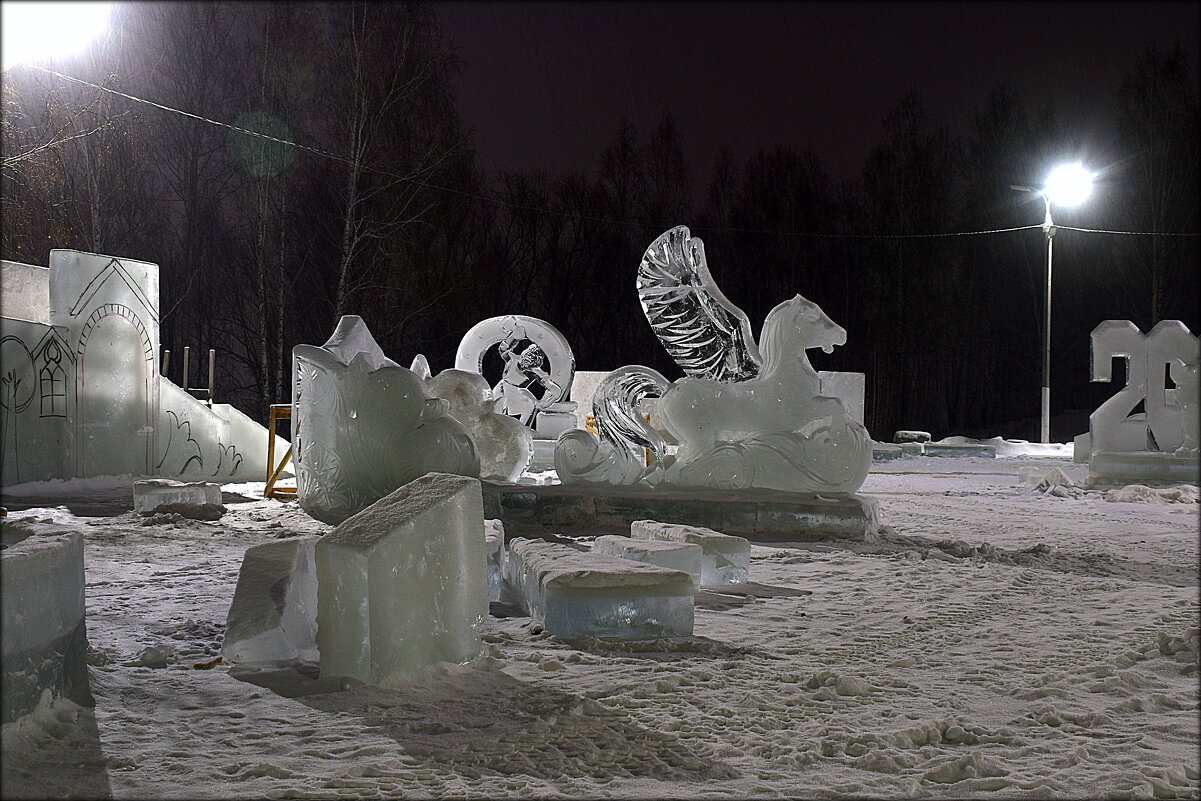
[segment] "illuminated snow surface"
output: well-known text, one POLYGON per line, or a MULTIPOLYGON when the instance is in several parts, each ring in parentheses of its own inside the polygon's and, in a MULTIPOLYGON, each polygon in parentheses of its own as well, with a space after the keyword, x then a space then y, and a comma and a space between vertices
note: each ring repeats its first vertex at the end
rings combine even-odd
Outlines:
POLYGON ((24 487, 22 502, 78 509, 35 508, 9 514, 78 524, 86 534, 87 634, 96 653, 91 670, 94 711, 59 701, 3 729, 3 797, 197 798, 506 796, 680 798, 856 795, 881 798, 1198 797, 1198 506, 1142 492, 1143 502, 1111 502, 1097 492, 1062 498, 1018 480, 1019 467, 1059 468, 1078 484, 1088 469, 1065 458, 916 458, 876 464, 860 492, 879 499, 884 542, 753 545, 750 583, 696 596, 694 638, 621 644, 553 639, 497 604, 484 626, 485 652, 477 665, 430 675, 401 688, 333 688, 298 675, 272 689, 234 678, 226 665, 196 669, 217 657, 243 551, 277 537, 330 531, 289 503, 261 499, 261 483, 224 486, 225 517, 213 523, 162 515, 146 525, 132 515, 132 493, 102 482, 61 484, 70 494, 41 499, 24 487), (166 667, 125 666, 137 660, 166 667))

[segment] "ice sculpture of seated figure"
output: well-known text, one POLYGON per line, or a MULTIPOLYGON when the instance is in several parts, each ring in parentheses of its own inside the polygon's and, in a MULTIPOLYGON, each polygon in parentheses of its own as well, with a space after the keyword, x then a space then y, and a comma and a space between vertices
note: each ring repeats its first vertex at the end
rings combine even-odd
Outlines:
POLYGON ((765 318, 760 344, 755 344, 746 315, 723 296, 709 275, 702 243, 681 226, 661 234, 648 249, 639 268, 637 284, 642 307, 657 336, 688 376, 672 384, 652 369, 635 364, 612 372, 599 386, 592 402, 600 437, 579 429, 562 434, 556 446, 555 467, 562 482, 639 483, 721 488, 759 487, 794 492, 853 493, 863 484, 872 463, 871 440, 865 428, 849 416, 839 399, 820 394, 820 378, 804 351, 820 346, 827 353, 846 342, 846 332, 824 314, 818 305, 798 295, 776 306, 765 318), (641 402, 657 396, 654 428, 642 418, 641 402), (673 457, 666 453, 669 439, 680 446, 673 457), (649 466, 643 454, 652 452, 649 466))
POLYGON ((507 315, 482 321, 471 329, 461 341, 456 357, 456 369, 482 374, 484 357, 492 347, 496 347, 504 364, 502 376, 492 390, 498 412, 511 416, 535 431, 540 438, 553 438, 574 424, 575 403, 568 401, 574 369, 574 359, 566 339, 555 328, 544 321, 521 315, 507 315))
POLYGON ((294 453, 300 507, 316 519, 335 525, 409 482, 432 471, 478 477, 481 466, 470 433, 448 413, 448 401, 429 397, 426 382, 410 370, 385 357, 360 316, 343 316, 331 338, 322 346, 298 345, 293 348, 293 409, 294 453))

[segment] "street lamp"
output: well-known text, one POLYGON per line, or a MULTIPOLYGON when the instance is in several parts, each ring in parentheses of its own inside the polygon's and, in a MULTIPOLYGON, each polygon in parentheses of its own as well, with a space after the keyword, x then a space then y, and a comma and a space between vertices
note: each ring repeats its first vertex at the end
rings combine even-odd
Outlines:
POLYGON ((111 2, 36 2, 21 0, 5 0, 0 5, 3 26, 2 70, 6 71, 17 64, 65 56, 80 50, 95 38, 107 26, 111 10, 111 2))
POLYGON ((1010 189, 1037 194, 1045 201, 1045 217, 1042 227, 1046 236, 1047 248, 1044 306, 1043 347, 1040 431, 1040 442, 1050 443, 1050 339, 1052 260, 1052 243, 1056 229, 1052 220, 1051 207, 1052 201, 1064 206, 1074 206, 1086 199, 1091 191, 1093 176, 1079 162, 1058 167, 1050 173, 1042 189, 1019 185, 1011 185, 1010 189))

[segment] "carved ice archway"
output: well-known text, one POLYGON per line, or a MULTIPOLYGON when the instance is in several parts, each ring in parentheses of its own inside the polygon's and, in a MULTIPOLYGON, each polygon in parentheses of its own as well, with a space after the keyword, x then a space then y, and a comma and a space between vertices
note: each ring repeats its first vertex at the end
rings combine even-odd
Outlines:
POLYGON ((155 355, 148 329, 138 314, 127 305, 116 303, 105 303, 95 308, 83 324, 76 349, 77 359, 74 425, 75 446, 74 451, 76 476, 96 474, 86 470, 89 465, 87 422, 87 363, 86 354, 88 343, 97 326, 106 318, 115 317, 128 323, 135 331, 142 347, 142 374, 144 409, 139 417, 145 424, 135 435, 144 435, 143 454, 139 460, 136 456, 129 464, 139 464, 141 475, 154 475, 155 435, 158 387, 155 368, 155 355))

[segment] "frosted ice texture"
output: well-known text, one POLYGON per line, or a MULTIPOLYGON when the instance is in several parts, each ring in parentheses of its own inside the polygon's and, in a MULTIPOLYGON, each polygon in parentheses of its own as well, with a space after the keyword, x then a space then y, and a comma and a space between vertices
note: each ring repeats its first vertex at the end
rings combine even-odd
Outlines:
POLYGON ((167 479, 151 479, 133 482, 134 512, 141 514, 148 513, 161 506, 175 504, 208 505, 222 505, 221 484, 201 482, 183 482, 167 479))
POLYGON ((316 641, 318 589, 315 561, 315 545, 321 538, 317 536, 303 536, 274 541, 248 548, 243 558, 234 595, 228 614, 222 655, 226 663, 284 663, 294 661, 316 662, 318 657, 316 641))
POLYGON ((1146 336, 1130 320, 1107 320, 1097 326, 1091 334, 1092 364, 1091 380, 1109 382, 1112 378, 1112 360, 1119 357, 1127 360, 1126 385, 1090 415, 1091 453, 1112 452, 1121 453, 1142 451, 1173 452, 1184 442, 1185 426, 1181 407, 1177 400, 1179 389, 1167 389, 1164 369, 1178 360, 1185 369, 1198 365, 1198 339, 1178 320, 1161 320, 1146 336), (1130 414, 1139 401, 1144 403, 1145 414, 1130 414))
MULTIPOLYGON (((614 403, 625 405, 626 413, 612 416, 621 433, 602 431, 598 442, 577 430, 561 436, 556 449, 556 468, 563 482, 639 483, 732 489, 758 487, 794 492, 853 493, 863 484, 872 462, 871 440, 865 428, 851 417, 839 399, 821 394, 821 378, 808 361, 806 349, 819 347, 828 353, 846 341, 846 332, 824 314, 818 305, 798 295, 776 306, 767 316, 757 348, 751 337, 747 319, 719 292, 707 270, 702 243, 681 226, 662 234, 651 244, 638 271, 638 292, 647 318, 663 344, 689 376, 664 388, 648 380, 618 388, 614 403), (641 400, 656 396, 656 430, 642 420, 641 400), (679 443, 675 455, 661 456, 655 439, 679 443), (652 464, 638 469, 639 446, 652 448, 652 464)), ((601 425, 602 390, 612 386, 609 376, 593 398, 594 414, 601 425)))
POLYGON ((498 412, 515 417, 524 425, 535 430, 540 438, 554 438, 575 424, 575 404, 569 400, 575 365, 571 348, 561 333, 546 321, 523 315, 506 315, 481 321, 466 333, 460 343, 456 356, 455 369, 482 374, 485 357, 495 346, 504 362, 503 374, 492 390, 498 412))
POLYGON ((631 538, 664 541, 699 545, 702 550, 702 558, 700 582, 701 586, 717 586, 744 583, 749 580, 750 542, 744 538, 723 534, 704 527, 671 524, 648 520, 641 520, 631 523, 631 538))
POLYGON ((487 565, 489 596, 489 601, 499 601, 503 577, 504 554, 504 533, 503 522, 498 519, 485 519, 484 528, 487 557, 487 565))
POLYGON ((533 432, 515 418, 495 412, 491 391, 485 378, 481 374, 450 368, 427 380, 427 392, 430 396, 446 400, 449 405, 448 414, 463 425, 471 437, 480 461, 480 478, 515 482, 529 464, 533 454, 533 432))
POLYGON ((544 541, 515 538, 510 541, 506 569, 506 582, 521 601, 533 620, 551 634, 568 637, 649 638, 692 635, 694 619, 692 579, 687 573, 592 552, 579 551, 568 546, 544 541))
POLYGON ((1171 378, 1176 385, 1175 398, 1181 415, 1182 425, 1182 440, 1175 452, 1177 456, 1197 458, 1201 447, 1201 402, 1199 402, 1198 371, 1201 366, 1197 363, 1190 365, 1179 359, 1174 359, 1171 364, 1171 378))
POLYGON ((699 544, 645 539, 638 539, 617 535, 605 535, 597 538, 593 544, 593 552, 628 559, 686 572, 692 577, 694 587, 700 587, 703 556, 702 548, 699 544))
POLYGON ((367 684, 386 685, 438 662, 466 663, 479 654, 481 625, 488 611, 487 560, 480 481, 464 476, 433 473, 416 478, 342 523, 315 545, 318 586, 317 640, 323 676, 351 677, 367 684))
POLYGON ((297 474, 300 507, 316 519, 336 525, 406 483, 431 471, 479 476, 480 463, 469 431, 449 414, 447 400, 427 397, 426 383, 414 373, 385 357, 360 316, 343 316, 332 336, 323 346, 297 345, 293 350, 293 457, 297 474))

